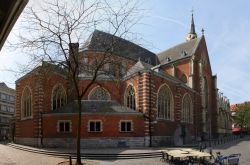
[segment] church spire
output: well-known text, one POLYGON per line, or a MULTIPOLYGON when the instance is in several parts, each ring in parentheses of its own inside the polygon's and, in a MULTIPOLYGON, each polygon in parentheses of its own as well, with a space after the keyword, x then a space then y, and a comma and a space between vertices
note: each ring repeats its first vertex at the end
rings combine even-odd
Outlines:
POLYGON ((197 35, 195 31, 195 26, 193 16, 193 10, 192 13, 191 23, 191 27, 190 31, 187 36, 186 39, 186 41, 189 41, 193 39, 197 38, 197 35))

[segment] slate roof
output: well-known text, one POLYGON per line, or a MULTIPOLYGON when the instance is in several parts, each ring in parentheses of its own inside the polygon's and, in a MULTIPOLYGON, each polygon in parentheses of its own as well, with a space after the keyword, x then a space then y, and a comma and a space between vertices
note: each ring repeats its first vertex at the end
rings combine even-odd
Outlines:
POLYGON ((145 62, 150 61, 152 65, 157 65, 159 62, 157 57, 156 54, 131 42, 121 38, 108 33, 103 32, 98 30, 95 30, 91 36, 87 48, 87 50, 101 51, 107 52, 107 50, 108 50, 116 55, 123 56, 123 57, 132 59, 137 61, 139 59, 145 62))
MULTIPOLYGON (((82 112, 89 113, 93 113, 97 114, 99 113, 103 114, 103 113, 107 114, 112 113, 123 113, 138 114, 142 114, 138 112, 123 105, 117 102, 112 100, 108 101, 92 100, 82 100, 82 112)), ((52 111, 47 114, 54 113, 76 113, 78 112, 77 107, 77 101, 76 101, 69 103, 63 107, 52 111)))
POLYGON ((134 74, 135 73, 136 73, 143 70, 150 70, 153 66, 144 62, 140 60, 126 72, 128 73, 123 77, 126 77, 134 74))
POLYGON ((23 76, 16 80, 16 82, 17 82, 25 78, 34 74, 35 73, 37 73, 43 69, 45 69, 43 70, 47 73, 54 73, 65 77, 66 73, 66 70, 61 67, 59 67, 59 66, 46 61, 42 61, 41 65, 38 66, 23 76))
POLYGON ((189 57, 191 57, 195 52, 195 51, 197 48, 202 37, 198 38, 196 38, 186 42, 180 44, 166 50, 158 54, 158 57, 161 64, 163 64, 175 61, 189 57))

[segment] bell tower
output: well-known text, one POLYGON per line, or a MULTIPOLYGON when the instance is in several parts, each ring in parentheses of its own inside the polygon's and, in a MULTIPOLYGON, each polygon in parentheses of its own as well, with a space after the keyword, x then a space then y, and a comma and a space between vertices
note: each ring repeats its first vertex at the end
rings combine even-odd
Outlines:
POLYGON ((192 14, 191 23, 191 27, 190 31, 187 36, 186 39, 186 41, 189 41, 193 39, 197 38, 197 35, 195 31, 195 26, 193 16, 193 12, 192 14))

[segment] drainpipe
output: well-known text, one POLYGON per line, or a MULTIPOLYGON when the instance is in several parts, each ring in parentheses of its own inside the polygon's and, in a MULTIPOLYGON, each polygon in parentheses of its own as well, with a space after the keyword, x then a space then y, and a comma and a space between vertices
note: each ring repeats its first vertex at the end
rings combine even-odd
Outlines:
POLYGON ((151 95, 152 91, 151 86, 151 72, 149 72, 149 136, 150 140, 149 138, 150 142, 149 147, 152 147, 152 136, 151 123, 152 125, 151 120, 151 112, 152 114, 151 110, 152 106, 151 107, 152 100, 151 95))

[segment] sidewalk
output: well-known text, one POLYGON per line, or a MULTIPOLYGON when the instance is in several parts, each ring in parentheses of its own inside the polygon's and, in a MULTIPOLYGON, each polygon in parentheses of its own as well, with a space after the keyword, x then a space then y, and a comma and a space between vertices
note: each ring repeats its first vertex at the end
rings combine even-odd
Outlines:
MULTIPOLYGON (((153 147, 133 148, 97 148, 81 149, 81 153, 85 153, 104 154, 122 154, 141 153, 158 152, 161 150, 168 149, 172 149, 179 148, 177 149, 184 148, 192 148, 200 150, 199 149, 199 144, 197 143, 195 144, 189 145, 185 145, 181 147, 153 147)), ((40 148, 28 146, 12 143, 7 143, 8 146, 18 149, 32 152, 41 153, 46 153, 65 154, 75 154, 76 150, 72 148, 40 148)), ((229 139, 225 139, 217 141, 211 141, 211 147, 213 148, 217 148, 221 146, 225 146, 225 144, 235 144, 245 139, 248 139, 250 136, 246 136, 242 138, 229 139)), ((208 147, 209 147, 209 141, 206 141, 202 142, 203 147, 204 145, 208 147)))

